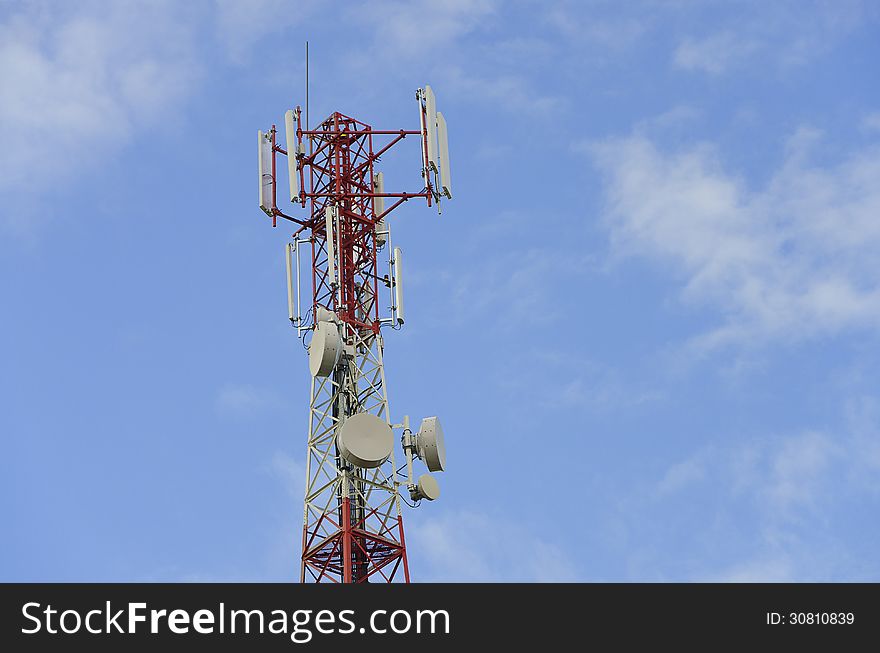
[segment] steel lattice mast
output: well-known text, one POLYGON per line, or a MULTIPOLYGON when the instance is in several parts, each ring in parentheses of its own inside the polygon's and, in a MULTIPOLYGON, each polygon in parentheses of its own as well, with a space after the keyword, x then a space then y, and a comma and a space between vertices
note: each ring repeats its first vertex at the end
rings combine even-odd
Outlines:
MULTIPOLYGON (((403 322, 399 248, 392 248, 386 216, 410 198, 424 198, 429 206, 441 199, 431 180, 435 176, 449 198, 448 166, 443 181, 431 142, 436 136, 426 125, 436 124, 432 103, 423 102, 424 90, 417 91, 421 116, 421 130, 376 131, 366 124, 336 111, 313 129, 303 128, 300 108, 286 113, 287 152, 276 143, 276 129, 260 134, 261 206, 276 226, 278 216, 300 225, 287 245, 289 318, 300 334, 313 334, 310 350, 312 373, 309 414, 300 582, 410 581, 398 485, 405 484, 413 500, 436 498, 439 491, 433 478, 412 482, 412 457, 425 457, 405 418, 403 425, 391 423, 383 358, 382 324, 400 326, 403 322), (360 459, 337 439, 349 419, 364 414, 387 429, 402 428, 406 463, 398 468, 392 446, 374 461, 360 459), (385 193, 382 175, 373 168, 381 156, 410 135, 421 143, 423 187, 419 192, 385 193), (291 201, 308 211, 306 219, 288 215, 277 208, 276 153, 288 155, 291 201), (304 307, 300 297, 300 259, 310 259, 310 270, 304 274, 312 291, 304 307), (390 257, 380 270, 378 252, 387 245, 390 257)), ((357 431, 352 420, 347 441, 359 447, 365 435, 357 431)), ((423 440, 438 437, 442 456, 442 431, 437 437, 432 430, 423 440)), ((436 463, 432 471, 442 470, 442 463, 436 463)), ((445 148, 445 123, 441 149, 445 148)))

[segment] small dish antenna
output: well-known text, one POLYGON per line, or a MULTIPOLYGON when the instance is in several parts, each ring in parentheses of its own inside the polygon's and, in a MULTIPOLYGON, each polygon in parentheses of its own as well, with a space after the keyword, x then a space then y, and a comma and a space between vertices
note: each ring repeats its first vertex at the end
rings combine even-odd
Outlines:
POLYGON ((430 501, 436 500, 440 495, 440 488, 438 482, 431 474, 425 473, 420 476, 417 483, 416 490, 413 496, 414 500, 423 499, 430 501))
POLYGON ((358 467, 369 469, 378 467, 388 459, 392 452, 394 440, 392 429, 385 421, 370 413, 357 413, 344 421, 337 436, 336 441, 340 453, 345 460, 358 467))
POLYGON ((309 348, 309 366, 312 376, 319 377, 328 377, 339 361, 342 348, 342 343, 337 326, 330 322, 322 321, 317 323, 309 348))

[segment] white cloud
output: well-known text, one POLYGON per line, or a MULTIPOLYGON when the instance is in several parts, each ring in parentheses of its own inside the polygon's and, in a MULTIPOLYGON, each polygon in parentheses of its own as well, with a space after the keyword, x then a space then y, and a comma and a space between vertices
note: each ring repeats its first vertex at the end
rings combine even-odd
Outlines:
POLYGON ((573 2, 554 2, 552 6, 548 6, 541 12, 543 21, 569 40, 574 47, 591 49, 591 59, 607 57, 610 52, 615 54, 636 44, 657 23, 649 11, 635 3, 617 3, 611 15, 604 16, 581 0, 573 2))
MULTIPOLYGON (((545 324, 561 314, 561 303, 556 298, 560 291, 559 278, 577 277, 588 273, 595 268, 590 256, 579 250, 565 247, 566 243, 549 246, 522 237, 532 227, 531 216, 527 212, 505 210, 483 215, 481 220, 469 227, 467 239, 462 239, 458 253, 462 262, 452 274, 448 262, 437 268, 423 271, 437 291, 444 293, 444 300, 436 303, 437 310, 442 312, 442 319, 458 326, 474 320, 489 320, 500 328, 518 329, 545 324)), ((409 283, 414 286, 423 283, 421 276, 412 275, 409 283)), ((549 215, 548 220, 563 219, 549 215)))
POLYGON ((683 36, 673 53, 673 64, 681 69, 717 75, 748 66, 758 66, 762 69, 804 65, 825 53, 863 23, 866 13, 864 4, 858 0, 834 2, 807 6, 796 2, 752 3, 728 8, 729 12, 721 12, 720 16, 724 26, 713 31, 715 19, 702 22, 699 37, 683 36))
POLYGON ((417 74, 417 79, 428 79, 439 93, 438 102, 442 108, 442 98, 452 96, 478 100, 504 110, 544 116, 565 106, 565 98, 557 96, 542 96, 523 70, 537 56, 548 58, 549 43, 539 38, 479 39, 479 33, 494 20, 498 3, 494 0, 454 0, 443 2, 420 0, 413 2, 389 1, 375 2, 350 12, 353 21, 371 20, 374 38, 366 55, 345 63, 348 73, 353 67, 363 70, 363 78, 373 79, 377 69, 403 77, 417 74), (383 20, 374 20, 377 15, 383 16, 383 20))
MULTIPOLYGON (((30 3, 7 15, 0 26, 0 158, 0 194, 15 188, 36 189, 70 177, 89 164, 94 164, 129 141, 135 128, 155 122, 184 95, 199 72, 190 45, 192 36, 178 4, 170 2, 110 3, 85 2, 64 4, 30 3)), ((3 222, 13 221, 12 215, 0 216, 3 222)))
POLYGON ((270 466, 270 470, 273 476, 281 481, 290 496, 301 500, 304 496, 306 484, 306 471, 305 464, 298 459, 284 452, 276 451, 272 458, 270 466))
POLYGON ((369 20, 370 29, 375 35, 376 53, 384 57, 395 58, 402 57, 409 58, 440 57, 448 46, 475 29, 495 11, 496 0, 448 0, 441 2, 430 0, 403 1, 390 0, 381 2, 372 2, 355 12, 358 16, 369 20))
POLYGON ((752 189, 739 175, 725 171, 715 146, 703 143, 666 154, 641 134, 588 147, 605 177, 605 220, 616 254, 647 256, 671 265, 683 282, 683 297, 690 302, 714 306, 724 317, 724 325, 700 339, 698 345, 706 347, 764 339, 792 340, 854 328, 875 329, 880 323, 880 223, 875 217, 880 214, 880 148, 869 146, 851 151, 835 164, 818 165, 811 162, 811 151, 820 138, 816 132, 803 128, 791 138, 783 165, 760 187, 752 189))
POLYGON ((240 417, 249 417, 277 404, 277 398, 273 391, 263 389, 247 384, 227 384, 219 390, 215 399, 215 406, 219 413, 227 416, 240 417))
POLYGON ((754 40, 729 31, 725 31, 700 39, 686 38, 676 49, 673 56, 674 64, 686 70, 699 70, 714 74, 722 73, 734 65, 746 59, 760 48, 754 40))
MULTIPOLYGON (((323 0, 298 0, 293 4, 288 0, 215 0, 216 6, 215 16, 217 35, 226 52, 233 61, 242 62, 257 47, 264 56, 268 56, 272 49, 272 38, 289 40, 289 34, 280 35, 291 27, 306 23, 318 8, 328 8, 332 5, 323 0)), ((300 37, 304 45, 307 35, 303 30, 300 37)))
POLYGON ((405 522, 407 542, 411 544, 410 563, 420 582, 567 582, 578 580, 578 573, 573 563, 562 549, 554 543, 531 534, 524 526, 469 510, 458 510, 439 514, 421 515, 405 522))
MULTIPOLYGON (((647 512, 665 514, 679 509, 678 500, 691 508, 701 506, 686 527, 699 529, 688 544, 696 548, 679 552, 675 556, 694 556, 695 564, 687 569, 690 577, 701 580, 727 582, 768 582, 840 578, 860 573, 858 565, 854 568, 848 535, 838 531, 837 518, 848 511, 850 502, 866 501, 878 490, 875 478, 878 467, 871 455, 877 451, 880 435, 875 425, 865 426, 864 417, 874 415, 875 402, 862 398, 850 412, 838 434, 807 430, 792 435, 750 438, 727 445, 712 444, 699 448, 694 454, 670 465, 654 484, 637 492, 641 498, 630 499, 625 507, 631 521, 641 522, 647 512), (706 551, 695 555, 704 546, 706 551)), ((661 521, 649 535, 663 551, 663 539, 679 537, 661 521)), ((657 563, 674 568, 673 559, 657 563)), ((643 524, 635 522, 629 527, 639 531, 643 524)), ((660 552, 651 553, 659 561, 660 552)), ((680 529, 681 522, 671 521, 680 529)))
POLYGON ((786 556, 763 556, 753 560, 737 563, 730 567, 700 579, 704 582, 737 583, 768 583, 797 582, 797 578, 793 576, 792 561, 786 556))
POLYGON ((580 269, 573 257, 558 256, 555 260, 552 252, 545 248, 527 246, 522 249, 504 252, 496 256, 483 258, 452 280, 448 287, 452 295, 447 304, 455 307, 453 320, 458 324, 463 324, 477 316, 504 316, 505 320, 498 320, 498 325, 508 325, 512 328, 538 325, 557 315, 557 311, 547 299, 551 291, 547 281, 554 273, 559 274, 580 269), (484 288, 493 288, 493 293, 483 292, 484 288))
POLYGON ((863 118, 862 125, 863 129, 870 131, 880 131, 880 112, 874 112, 867 115, 863 118))
POLYGON ((799 506, 811 506, 822 493, 822 479, 829 469, 838 450, 832 440, 824 434, 815 432, 806 432, 798 436, 785 440, 774 456, 768 482, 763 492, 770 506, 781 512, 787 512, 799 506))
MULTIPOLYGON (((551 374, 541 375, 542 380, 538 387, 529 386, 529 394, 533 396, 538 406, 559 409, 596 412, 634 408, 659 401, 665 397, 663 391, 649 386, 640 378, 626 379, 620 370, 579 358, 570 352, 565 352, 566 364, 558 367, 545 362, 540 366, 546 370, 556 367, 551 374)), ((516 372, 527 359, 522 356, 516 360, 517 368, 510 370, 507 378, 516 379, 516 372)))
POLYGON ((676 492, 686 487, 702 481, 707 477, 707 462, 703 453, 677 463, 668 468, 657 486, 657 491, 660 495, 664 495, 676 492))
POLYGON ((858 397, 850 400, 847 409, 847 420, 853 435, 853 448, 857 453, 859 464, 852 472, 852 481, 867 489, 871 493, 880 495, 880 403, 875 398, 867 397, 858 397))
POLYGON ((516 73, 496 73, 481 75, 466 70, 461 66, 450 66, 441 71, 440 81, 444 87, 452 89, 460 96, 480 99, 483 103, 490 103, 501 110, 536 117, 546 117, 557 114, 567 106, 568 102, 564 97, 540 94, 526 78, 516 73))

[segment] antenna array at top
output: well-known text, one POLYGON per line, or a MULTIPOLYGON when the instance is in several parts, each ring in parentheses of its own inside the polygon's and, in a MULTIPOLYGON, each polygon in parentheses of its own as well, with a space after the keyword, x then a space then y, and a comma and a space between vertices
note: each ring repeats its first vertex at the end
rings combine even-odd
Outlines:
POLYGON ((452 190, 449 157, 448 137, 446 121, 441 112, 436 110, 436 97, 430 85, 426 85, 423 89, 419 89, 416 94, 417 100, 419 104, 420 116, 424 141, 423 152, 425 163, 423 170, 423 175, 429 188, 433 189, 433 196, 439 207, 441 197, 452 198, 452 190))

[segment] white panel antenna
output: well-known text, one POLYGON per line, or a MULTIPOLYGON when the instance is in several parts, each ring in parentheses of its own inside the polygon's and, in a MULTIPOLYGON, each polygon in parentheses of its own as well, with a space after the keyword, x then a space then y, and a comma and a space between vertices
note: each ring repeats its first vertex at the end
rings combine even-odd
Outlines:
POLYGON ((425 88, 426 112, 427 153, 429 165, 435 173, 439 171, 437 160, 437 131, 436 102, 434 93, 429 84, 425 88))
POLYGON ((299 176, 297 168, 297 147, 295 121, 295 115, 293 110, 288 110, 285 114, 285 121, 286 139, 288 158, 289 184, 290 190, 290 202, 296 202, 300 201, 300 191, 299 176))
MULTIPOLYGON (((388 235, 388 229, 384 218, 381 218, 376 224, 376 239, 377 247, 381 248, 386 244, 388 235)), ((384 176, 382 172, 376 172, 373 178, 373 192, 377 194, 384 194, 384 176)), ((378 216, 385 212, 385 197, 373 197, 373 206, 374 216, 378 216)))
POLYGON ((259 193, 260 208, 270 216, 272 216, 273 203, 272 194, 272 185, 274 181, 272 174, 272 147, 269 135, 258 130, 259 182, 260 182, 259 193))
POLYGON ((326 206, 325 211, 326 239, 326 244, 328 260, 328 278, 332 286, 336 286, 335 260, 333 220, 334 222, 335 207, 331 206, 326 206))
POLYGON ((293 274, 293 250, 295 246, 293 243, 286 243, 285 248, 285 256, 286 264, 289 318, 296 326, 298 322, 298 315, 296 311, 293 274))
POLYGON ((394 282, 394 292, 395 302, 394 313, 398 324, 401 325, 405 323, 405 311, 403 297, 402 270, 402 252, 399 247, 395 247, 393 251, 394 282))
POLYGON ((445 194, 448 199, 452 199, 448 139, 446 122, 441 112, 437 112, 437 120, 440 168, 439 175, 440 190, 445 194))

